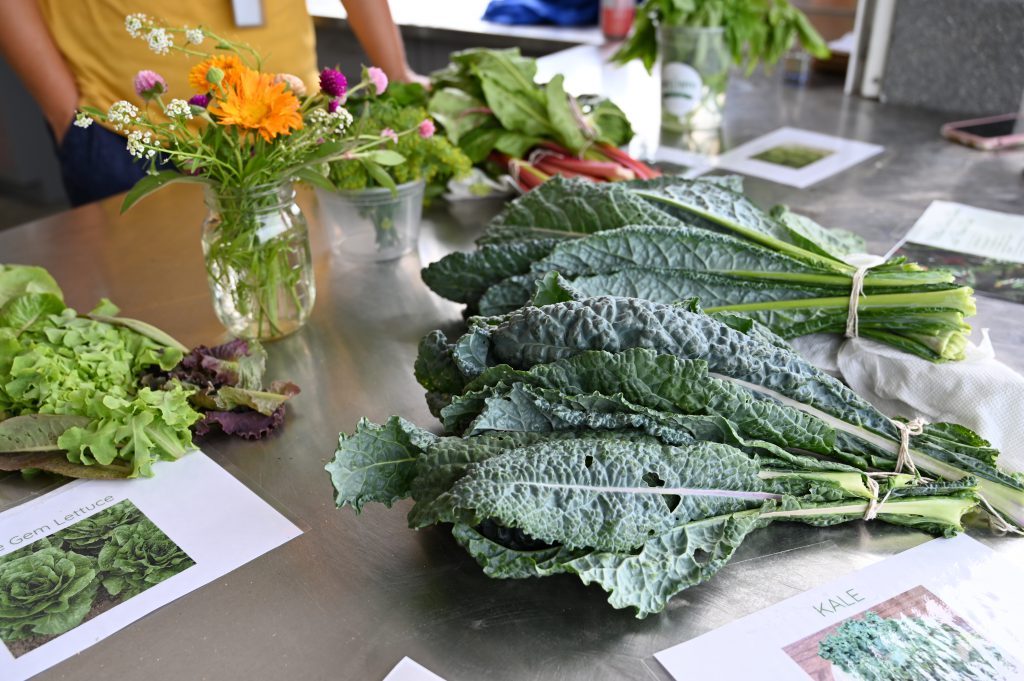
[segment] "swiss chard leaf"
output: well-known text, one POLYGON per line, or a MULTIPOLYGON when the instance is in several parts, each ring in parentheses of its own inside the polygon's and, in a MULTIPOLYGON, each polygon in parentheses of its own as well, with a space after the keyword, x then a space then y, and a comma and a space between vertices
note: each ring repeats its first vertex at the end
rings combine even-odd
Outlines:
POLYGON ((581 128, 581 114, 574 113, 570 100, 564 89, 564 77, 561 73, 550 80, 545 89, 547 116, 550 121, 559 142, 573 153, 578 155, 586 148, 590 141, 581 128))
POLYGON ((507 89, 503 83, 489 76, 482 76, 480 80, 487 103, 489 107, 505 129, 531 136, 543 137, 550 136, 553 132, 543 103, 521 91, 507 89))
POLYGON ((428 108, 432 116, 444 127, 445 133, 453 144, 459 144, 461 139, 470 132, 486 125, 495 118, 483 100, 476 98, 466 91, 451 87, 438 90, 431 97, 428 108))

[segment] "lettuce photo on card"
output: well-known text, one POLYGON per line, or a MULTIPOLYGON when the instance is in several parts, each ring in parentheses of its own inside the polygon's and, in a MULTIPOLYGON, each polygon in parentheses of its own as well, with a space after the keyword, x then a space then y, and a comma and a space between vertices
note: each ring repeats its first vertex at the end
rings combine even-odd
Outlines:
POLYGON ((25 654, 195 565, 195 561, 129 500, 125 500, 0 558, 0 638, 16 658, 25 654))

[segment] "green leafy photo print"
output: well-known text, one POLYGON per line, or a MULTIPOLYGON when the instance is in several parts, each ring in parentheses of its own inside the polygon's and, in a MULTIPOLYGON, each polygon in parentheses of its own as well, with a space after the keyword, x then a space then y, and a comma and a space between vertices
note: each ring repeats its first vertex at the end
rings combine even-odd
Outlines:
POLYGON ((765 162, 784 166, 795 169, 801 169, 833 154, 832 150, 818 148, 797 144, 787 144, 774 147, 752 156, 751 158, 765 162))
POLYGON ((15 657, 21 656, 194 565, 194 561, 128 499, 0 558, 0 638, 15 657))

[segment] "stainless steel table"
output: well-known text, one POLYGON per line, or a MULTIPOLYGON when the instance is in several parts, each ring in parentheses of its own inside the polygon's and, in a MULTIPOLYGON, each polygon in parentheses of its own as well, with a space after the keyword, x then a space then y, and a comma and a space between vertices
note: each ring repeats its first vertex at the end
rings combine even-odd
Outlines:
MULTIPOLYGON (((324 465, 333 452, 338 430, 352 431, 360 415, 378 421, 396 412, 422 425, 433 425, 411 370, 418 338, 433 327, 456 328, 461 320, 459 307, 435 297, 419 280, 419 267, 454 249, 468 249, 481 226, 501 205, 486 201, 428 210, 419 252, 388 264, 351 264, 330 257, 312 196, 302 198, 312 224, 319 298, 307 329, 270 347, 269 377, 290 379, 303 387, 282 433, 261 444, 214 438, 202 448, 295 520, 306 534, 227 576, 167 606, 42 675, 39 679, 231 679, 376 680, 407 654, 451 681, 486 679, 666 679, 652 653, 927 540, 924 534, 879 523, 822 528, 777 524, 750 537, 734 561, 709 583, 680 594, 663 614, 639 621, 606 605, 604 593, 568 577, 523 581, 490 581, 442 528, 416 532, 406 529, 403 503, 390 510, 374 505, 361 515, 335 509, 324 465)), ((954 199, 993 209, 1021 212, 1023 152, 987 154, 948 144, 937 137, 941 117, 843 97, 835 84, 808 90, 782 88, 771 78, 732 85, 726 139, 736 144, 785 124, 885 144, 885 154, 804 192, 750 179, 748 187, 759 203, 784 202, 826 223, 863 232, 876 250, 885 250, 933 199, 954 199)), ((102 202, 0 233, 0 261, 47 266, 64 288, 70 304, 85 310, 103 295, 122 305, 125 314, 158 324, 188 344, 217 342, 224 335, 211 310, 199 245, 202 202, 197 189, 179 185, 145 201, 127 215, 118 215, 118 200, 102 202)), ((619 101, 639 120, 642 135, 651 135, 650 111, 657 108, 656 87, 631 68, 621 72, 602 67, 595 47, 552 56, 543 67, 566 70, 578 89, 597 86, 619 101)), ((980 298, 977 326, 988 326, 1005 362, 1024 370, 1024 319, 1018 306, 980 298)), ((40 483, 13 476, 0 480, 0 503, 13 503, 38 491, 40 483)), ((974 535, 1024 565, 1024 540, 1001 539, 979 532, 974 535)))

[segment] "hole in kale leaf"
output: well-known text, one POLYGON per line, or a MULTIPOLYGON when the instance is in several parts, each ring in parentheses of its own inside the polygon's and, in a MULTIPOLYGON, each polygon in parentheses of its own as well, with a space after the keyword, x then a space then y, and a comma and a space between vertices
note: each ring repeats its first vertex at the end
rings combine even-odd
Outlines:
POLYGON ((666 483, 654 471, 649 471, 642 476, 642 480, 650 487, 664 487, 666 483))
POLYGON ((695 563, 702 566, 707 565, 710 560, 711 555, 703 549, 698 548, 693 552, 692 557, 695 563))
POLYGON ((508 528, 501 525, 494 519, 489 519, 480 523, 476 529, 486 538, 507 548, 518 551, 533 551, 551 548, 553 545, 533 538, 519 528, 508 528))
POLYGON ((593 456, 589 455, 585 456, 584 464, 587 469, 591 468, 593 464, 594 460, 593 456))

